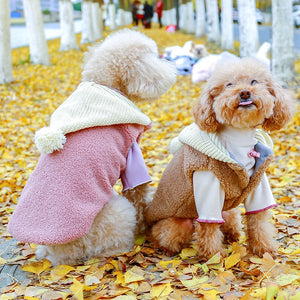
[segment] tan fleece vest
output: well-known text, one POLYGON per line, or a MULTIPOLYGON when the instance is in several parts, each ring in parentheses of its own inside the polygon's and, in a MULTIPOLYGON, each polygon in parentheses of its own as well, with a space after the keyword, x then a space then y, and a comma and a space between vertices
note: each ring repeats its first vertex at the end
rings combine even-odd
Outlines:
POLYGON ((225 200, 223 210, 228 210, 233 208, 244 202, 249 194, 256 188, 268 166, 273 158, 272 154, 267 157, 251 178, 249 176, 243 166, 236 163, 228 163, 217 160, 206 155, 183 143, 181 148, 177 151, 169 164, 165 170, 160 181, 152 202, 149 206, 146 213, 146 219, 149 224, 153 224, 156 221, 170 217, 191 218, 198 218, 193 193, 193 171, 211 171, 219 180, 221 185, 225 192, 225 200))

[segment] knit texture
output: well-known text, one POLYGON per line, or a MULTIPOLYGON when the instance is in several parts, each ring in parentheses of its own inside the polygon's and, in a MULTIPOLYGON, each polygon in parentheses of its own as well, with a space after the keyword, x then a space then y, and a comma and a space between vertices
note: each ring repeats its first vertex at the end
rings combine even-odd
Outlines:
MULTIPOLYGON (((266 151, 267 155, 261 158, 254 174, 250 177, 244 167, 230 157, 229 153, 221 144, 216 134, 209 134, 205 132, 201 132, 196 124, 192 124, 187 131, 185 128, 179 136, 179 140, 182 144, 178 149, 171 161, 165 170, 160 181, 152 202, 149 206, 146 213, 146 219, 149 225, 161 219, 170 217, 193 218, 198 218, 193 192, 193 175, 195 171, 211 171, 218 179, 225 192, 225 198, 223 210, 228 210, 233 208, 244 202, 252 191, 257 187, 266 169, 273 157, 270 149, 266 151)), ((257 140, 265 142, 259 143, 260 147, 265 148, 270 144, 270 139, 258 130, 256 134, 257 140)))
POLYGON ((147 116, 143 114, 135 104, 119 93, 105 86, 102 86, 92 82, 83 82, 78 87, 65 102, 60 105, 51 116, 50 127, 45 127, 36 132, 35 141, 37 147, 41 153, 52 153, 53 151, 62 149, 66 139, 65 134, 92 127, 99 126, 105 126, 119 124, 133 124, 148 125, 152 122, 147 116))
POLYGON ((90 128, 68 134, 64 148, 51 154, 42 154, 34 171, 31 175, 19 199, 18 204, 8 224, 8 230, 18 241, 42 244, 57 244, 66 243, 82 236, 88 232, 96 216, 107 202, 108 203, 113 193, 113 186, 125 170, 128 152, 134 142, 139 140, 145 129, 143 125, 125 124, 90 128))
MULTIPOLYGON (((229 163, 238 163, 230 155, 219 139, 217 133, 208 133, 200 130, 200 129, 194 122, 192 124, 183 129, 178 138, 173 139, 170 145, 170 150, 173 154, 184 144, 188 145, 202 153, 208 155, 208 156, 217 160, 229 163)), ((272 141, 270 137, 267 133, 262 130, 257 129, 255 132, 255 138, 261 143, 272 149, 273 145, 272 141)))

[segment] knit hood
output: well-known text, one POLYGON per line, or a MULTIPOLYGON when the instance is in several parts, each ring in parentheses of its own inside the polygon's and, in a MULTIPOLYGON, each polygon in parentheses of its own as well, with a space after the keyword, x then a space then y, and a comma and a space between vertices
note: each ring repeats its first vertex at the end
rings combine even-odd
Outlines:
MULTIPOLYGON (((214 159, 228 163, 237 163, 237 161, 232 158, 230 154, 221 143, 216 133, 208 133, 200 130, 200 128, 194 123, 183 129, 179 136, 172 140, 170 146, 170 150, 173 154, 184 144, 188 145, 202 153, 214 159)), ((259 142, 268 147, 272 149, 273 147, 273 143, 269 135, 262 130, 256 128, 255 133, 255 137, 259 142)))
POLYGON ((70 97, 55 110, 50 119, 50 126, 42 128, 35 133, 35 142, 38 149, 41 153, 52 153, 53 151, 62 149, 66 139, 65 134, 96 126, 104 126, 120 124, 127 124, 132 123, 146 126, 151 124, 151 120, 146 115, 142 113, 136 105, 127 98, 119 93, 107 87, 91 82, 83 82, 78 87, 70 96, 70 97))

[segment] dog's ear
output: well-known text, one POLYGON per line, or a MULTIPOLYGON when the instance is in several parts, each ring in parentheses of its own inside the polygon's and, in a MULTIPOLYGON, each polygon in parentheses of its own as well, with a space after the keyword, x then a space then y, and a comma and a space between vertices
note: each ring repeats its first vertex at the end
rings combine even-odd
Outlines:
POLYGON ((193 107, 193 114, 195 122, 198 125, 200 129, 207 132, 212 132, 210 133, 217 131, 219 124, 219 122, 217 121, 215 113, 213 107, 214 98, 213 97, 213 91, 207 86, 206 86, 203 91, 200 97, 197 101, 193 107))
POLYGON ((291 93, 288 91, 283 89, 278 83, 273 82, 269 84, 268 89, 270 93, 274 98, 274 104, 273 113, 270 118, 266 119, 262 125, 263 129, 267 131, 272 131, 281 129, 282 127, 290 121, 293 115, 294 111, 294 107, 291 93))

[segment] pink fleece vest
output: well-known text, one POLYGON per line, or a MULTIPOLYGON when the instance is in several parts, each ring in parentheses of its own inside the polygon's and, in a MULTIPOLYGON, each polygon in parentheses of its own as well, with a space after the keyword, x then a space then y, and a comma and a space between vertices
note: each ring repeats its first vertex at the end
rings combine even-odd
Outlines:
POLYGON ((123 124, 110 126, 94 127, 67 134, 67 141, 61 151, 56 151, 51 154, 42 154, 34 171, 30 177, 24 189, 8 225, 8 230, 18 241, 40 244, 57 244, 69 242, 86 234, 89 230, 95 217, 112 196, 114 185, 126 168, 126 158, 133 143, 140 140, 141 134, 145 131, 145 126, 130 124, 123 124))

